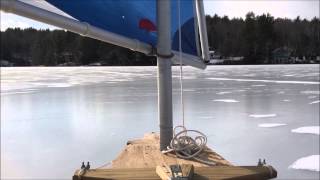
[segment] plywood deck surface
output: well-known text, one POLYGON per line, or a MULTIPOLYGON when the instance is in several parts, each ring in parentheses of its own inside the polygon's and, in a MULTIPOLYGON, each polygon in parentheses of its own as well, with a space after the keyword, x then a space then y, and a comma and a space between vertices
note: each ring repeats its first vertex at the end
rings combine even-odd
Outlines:
MULTIPOLYGON (((115 160, 112 161, 111 168, 133 168, 131 167, 140 168, 154 168, 158 165, 167 165, 167 166, 175 164, 191 164, 196 167, 208 167, 208 165, 191 160, 180 159, 176 158, 176 155, 171 153, 167 154, 161 153, 159 145, 159 135, 155 133, 150 133, 145 135, 143 139, 133 140, 128 142, 128 144, 122 152, 118 156, 115 160)), ((213 162, 220 166, 222 165, 227 166, 231 166, 231 163, 226 160, 221 156, 215 152, 208 148, 200 155, 201 159, 208 161, 213 162)))

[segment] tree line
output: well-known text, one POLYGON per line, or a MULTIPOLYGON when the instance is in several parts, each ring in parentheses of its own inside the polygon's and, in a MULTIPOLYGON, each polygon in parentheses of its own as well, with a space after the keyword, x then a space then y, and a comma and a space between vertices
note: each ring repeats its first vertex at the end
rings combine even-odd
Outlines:
MULTIPOLYGON (((257 64, 270 63, 272 57, 272 53, 275 49, 284 47, 289 48, 292 56, 301 58, 303 57, 313 59, 320 55, 320 20, 316 17, 311 20, 302 19, 298 16, 296 19, 279 18, 275 18, 269 14, 256 15, 250 11, 244 19, 240 18, 236 18, 230 19, 226 16, 221 17, 217 15, 211 16, 206 16, 209 45, 211 49, 225 57, 244 57, 242 64, 257 64)), ((46 66, 69 65, 104 65, 108 66, 133 65, 156 65, 156 61, 155 57, 151 57, 116 46, 78 35, 68 31, 62 30, 38 30, 31 28, 24 29, 14 28, 16 29, 9 28, 1 33, 1 62, 5 61, 15 66, 37 66, 41 65, 46 66)))
POLYGON ((210 46, 219 52, 224 56, 244 56, 244 63, 249 64, 253 64, 270 63, 272 59, 272 53, 275 49, 286 47, 290 52, 292 57, 314 59, 320 55, 320 23, 319 18, 314 17, 312 20, 301 19, 299 16, 293 20, 285 18, 275 18, 269 14, 265 14, 258 16, 251 12, 248 12, 244 20, 241 18, 234 18, 230 20, 227 16, 221 17, 215 15, 212 17, 208 15, 206 19, 207 21, 208 37, 210 46))
POLYGON ((141 53, 135 52, 110 44, 93 39, 81 36, 71 32, 63 30, 37 30, 32 28, 22 29, 17 28, 13 29, 9 28, 7 30, 1 33, 1 60, 4 60, 18 66, 39 66, 41 65, 46 66, 69 65, 73 66, 82 65, 87 65, 98 62, 103 65, 151 65, 156 63, 154 58, 146 56, 141 53))

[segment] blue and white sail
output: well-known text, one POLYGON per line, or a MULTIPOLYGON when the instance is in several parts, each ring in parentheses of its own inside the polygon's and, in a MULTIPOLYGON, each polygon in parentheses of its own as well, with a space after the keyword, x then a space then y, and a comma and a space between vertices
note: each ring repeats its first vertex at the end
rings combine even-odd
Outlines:
MULTIPOLYGON (((93 26, 134 39, 137 39, 143 42, 150 44, 155 47, 157 42, 156 4, 156 0, 76 0, 45 0, 79 21, 86 22, 93 26)), ((182 41, 182 52, 198 56, 196 40, 194 6, 193 0, 180 0, 182 41)), ((173 50, 179 50, 179 43, 178 32, 179 28, 178 23, 177 1, 173 0, 171 3, 171 25, 172 47, 173 50)))
MULTIPOLYGON (((23 2, 16 0, 1 0, 1 9, 7 11, 43 22, 84 35, 107 42, 128 48, 148 54, 153 53, 157 43, 157 25, 156 0, 44 0, 56 8, 55 12, 46 8, 38 2, 33 5, 32 1, 26 2, 26 0, 22 0, 23 2)), ((208 48, 207 45, 199 44, 199 37, 203 37, 199 33, 199 20, 196 6, 198 1, 194 0, 171 0, 171 43, 173 52, 179 51, 179 29, 181 32, 181 50, 183 54, 183 63, 189 65, 203 68, 204 53, 209 53, 203 50, 208 48), (180 9, 178 15, 178 4, 180 9), (180 24, 178 23, 180 17, 180 24)))

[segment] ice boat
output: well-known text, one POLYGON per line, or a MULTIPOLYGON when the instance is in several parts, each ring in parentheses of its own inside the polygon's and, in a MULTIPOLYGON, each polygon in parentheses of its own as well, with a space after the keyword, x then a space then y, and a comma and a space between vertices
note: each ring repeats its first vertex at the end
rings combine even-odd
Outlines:
MULTIPOLYGON (((189 130, 183 130, 176 134, 173 133, 172 116, 172 75, 171 68, 173 64, 187 65, 202 69, 206 66, 204 62, 209 60, 209 53, 203 4, 202 0, 45 0, 48 4, 44 6, 44 1, 18 0, 1 0, 1 10, 49 24, 86 36, 133 50, 157 57, 158 75, 158 102, 160 130, 160 134, 154 133, 146 134, 144 138, 128 141, 124 149, 110 165, 99 168, 90 168, 89 164, 83 164, 73 175, 73 180, 136 179, 268 179, 277 177, 276 170, 262 161, 256 166, 234 166, 218 154, 205 145, 206 137, 202 134, 193 138, 186 135, 189 130)), ((189 131, 198 132, 193 130, 189 131)))

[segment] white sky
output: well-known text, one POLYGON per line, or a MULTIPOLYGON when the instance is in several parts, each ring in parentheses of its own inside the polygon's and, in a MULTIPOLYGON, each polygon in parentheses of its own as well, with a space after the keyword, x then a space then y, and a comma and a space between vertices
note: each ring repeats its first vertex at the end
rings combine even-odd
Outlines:
MULTIPOLYGON (((302 18, 311 19, 316 16, 319 17, 319 0, 204 0, 204 5, 206 14, 212 15, 217 14, 220 16, 228 15, 231 18, 236 17, 240 17, 244 18, 246 13, 252 10, 255 14, 260 15, 264 13, 269 13, 275 17, 286 17, 292 19, 296 18, 298 15, 302 18)), ((17 27, 24 28, 31 27, 39 29, 53 29, 55 27, 44 24, 25 18, 11 14, 5 13, 1 11, 0 13, 1 17, 1 29, 2 31, 10 27, 17 27)), ((34 1, 35 0, 22 0, 26 2, 34 1)))
POLYGON ((296 18, 298 15, 303 18, 310 19, 314 17, 319 17, 319 0, 204 0, 205 4, 205 10, 207 14, 218 14, 219 16, 226 15, 230 17, 240 17, 244 18, 246 14, 250 11, 252 11, 256 14, 260 15, 264 13, 268 13, 269 12, 272 16, 277 17, 286 17, 292 19, 296 18))

